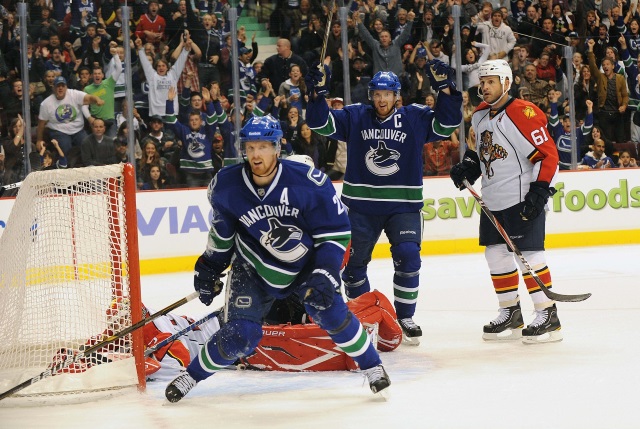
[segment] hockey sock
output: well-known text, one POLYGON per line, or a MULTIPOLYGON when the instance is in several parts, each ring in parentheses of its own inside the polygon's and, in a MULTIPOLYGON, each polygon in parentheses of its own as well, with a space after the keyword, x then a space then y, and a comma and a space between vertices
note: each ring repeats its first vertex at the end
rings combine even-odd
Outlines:
POLYGON ((395 246, 391 249, 395 270, 393 279, 394 295, 394 304, 398 319, 411 318, 415 314, 419 285, 419 272, 421 264, 419 244, 412 242, 403 242, 395 246))
POLYGON ((369 336, 358 319, 349 312, 343 324, 335 331, 328 331, 329 335, 339 348, 356 361, 361 369, 369 369, 382 363, 378 354, 370 340, 369 336))
POLYGON ((260 324, 246 320, 241 319, 231 321, 226 324, 203 346, 198 355, 198 358, 193 360, 189 365, 187 369, 190 374, 196 381, 200 381, 209 377, 219 370, 234 363, 238 358, 246 356, 253 351, 259 342, 262 336, 262 328, 260 324))
POLYGON ((507 273, 491 273, 491 277, 495 291, 497 295, 500 306, 504 308, 515 305, 518 301, 518 294, 519 278, 517 268, 512 271, 507 273))
POLYGON ((495 245, 487 246, 485 250, 485 256, 491 275, 492 282, 499 302, 500 307, 505 308, 516 305, 519 301, 518 293, 519 279, 516 263, 513 258, 513 254, 509 252, 506 245, 495 245))
POLYGON ((320 310, 309 305, 305 305, 308 313, 321 328, 327 331, 329 335, 332 339, 343 351, 357 362, 361 369, 367 369, 381 363, 379 356, 366 331, 363 327, 359 319, 354 316, 348 309, 340 294, 335 294, 333 304, 326 309, 320 310))
MULTIPOLYGON (((540 287, 530 274, 526 273, 523 276, 527 289, 534 304, 535 309, 540 310, 548 307, 552 305, 553 301, 548 298, 541 290, 540 287)), ((537 275, 548 289, 552 289, 552 284, 550 272, 546 264, 543 268, 534 270, 537 275)))
MULTIPOLYGON (((552 289, 552 281, 550 272, 546 264, 545 256, 543 251, 525 251, 523 254, 536 274, 548 289, 552 289)), ((524 273, 524 269, 522 268, 524 281, 530 296, 534 304, 534 308, 538 311, 551 306, 554 302, 551 300, 543 293, 535 279, 528 273, 524 273)))

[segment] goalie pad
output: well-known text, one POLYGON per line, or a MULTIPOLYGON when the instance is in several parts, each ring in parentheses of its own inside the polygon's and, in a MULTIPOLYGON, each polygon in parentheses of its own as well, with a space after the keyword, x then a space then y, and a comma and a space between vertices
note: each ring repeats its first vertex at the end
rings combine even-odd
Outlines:
MULTIPOLYGON (((325 371, 354 370, 358 368, 355 361, 338 348, 326 332, 314 323, 300 325, 283 324, 263 327, 263 337, 253 354, 244 358, 239 362, 247 368, 263 370, 294 371, 325 371)), ((395 312, 393 306, 383 294, 375 290, 347 303, 350 310, 362 323, 372 336, 375 345, 377 336, 377 348, 381 351, 392 351, 400 345, 402 338, 402 332, 396 321, 395 312)))
POLYGON ((378 331, 376 348, 382 352, 388 352, 396 349, 401 344, 402 338, 402 330, 397 322, 397 316, 393 306, 386 296, 377 290, 366 293, 355 299, 348 302, 347 305, 352 312, 364 325, 378 323, 378 331))

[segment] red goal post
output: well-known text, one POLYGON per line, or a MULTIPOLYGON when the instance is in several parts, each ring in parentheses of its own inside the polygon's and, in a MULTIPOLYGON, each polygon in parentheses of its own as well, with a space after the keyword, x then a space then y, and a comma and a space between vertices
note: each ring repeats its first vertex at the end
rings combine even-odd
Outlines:
MULTIPOLYGON (((136 207, 136 184, 133 166, 127 163, 105 166, 42 171, 29 174, 22 185, 0 240, 0 391, 8 390, 16 384, 45 370, 58 358, 100 339, 100 335, 118 332, 142 319, 136 207)), ((84 361, 82 365, 73 365, 65 372, 41 381, 21 391, 19 395, 45 395, 107 390, 137 385, 140 390, 145 388, 143 333, 141 329, 98 351, 99 355, 84 361)))

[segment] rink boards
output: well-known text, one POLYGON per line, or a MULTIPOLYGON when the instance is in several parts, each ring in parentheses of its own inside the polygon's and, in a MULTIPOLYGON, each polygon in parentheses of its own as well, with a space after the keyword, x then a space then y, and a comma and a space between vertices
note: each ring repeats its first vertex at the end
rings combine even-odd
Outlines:
MULTIPOLYGON (((550 200, 547 227, 547 248, 640 243, 640 169, 562 172, 555 186, 558 191, 550 200)), ((147 191, 137 193, 138 228, 142 274, 149 274, 191 270, 196 256, 200 254, 206 245, 211 209, 207 201, 206 188, 189 190, 147 191)), ((424 205, 423 210, 424 226, 422 254, 427 255, 479 252, 483 249, 477 244, 478 226, 480 209, 468 191, 458 191, 448 177, 424 179, 424 205)), ((0 204, 0 235, 5 228, 14 199, 1 199, 0 204)), ((374 252, 374 257, 390 257, 388 241, 383 234, 374 252)), ((336 192, 341 193, 342 182, 335 182, 336 192)))

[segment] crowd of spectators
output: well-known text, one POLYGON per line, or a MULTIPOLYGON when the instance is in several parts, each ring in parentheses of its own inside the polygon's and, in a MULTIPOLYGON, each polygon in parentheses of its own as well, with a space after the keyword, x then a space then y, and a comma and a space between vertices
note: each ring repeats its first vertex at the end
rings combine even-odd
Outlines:
MULTIPOLYGON (((341 23, 335 19, 327 25, 328 16, 338 17, 336 2, 325 0, 263 0, 258 7, 272 11, 265 21, 272 36, 277 37, 276 54, 258 62, 258 42, 241 25, 233 36, 227 17, 232 3, 218 0, 130 0, 130 22, 123 22, 122 2, 118 0, 29 0, 27 52, 21 52, 17 0, 1 0, 0 5, 0 180, 6 184, 24 179, 24 144, 23 97, 29 97, 32 143, 29 159, 32 170, 136 162, 140 189, 204 185, 224 164, 224 158, 236 158, 232 70, 239 68, 240 116, 244 122, 254 115, 272 114, 280 119, 284 133, 283 151, 308 155, 333 179, 341 179, 346 163, 345 142, 331 141, 312 132, 305 122, 306 92, 304 77, 311 66, 322 60, 331 66, 332 74, 329 102, 332 108, 344 107, 343 69, 348 67, 351 102, 368 103, 367 84, 376 71, 394 71, 403 83, 399 104, 418 103, 433 106, 437 96, 424 72, 428 60, 439 59, 463 71, 465 140, 454 134, 450 140, 427 144, 423 152, 425 176, 446 175, 460 153, 460 145, 472 147, 470 117, 479 102, 477 69, 486 59, 505 58, 514 70, 510 94, 533 102, 549 115, 549 126, 562 156, 561 169, 570 169, 570 115, 575 116, 580 168, 635 168, 640 135, 640 72, 640 14, 636 3, 623 0, 493 0, 347 0, 347 52, 343 52, 341 23), (455 62, 453 5, 460 5, 461 65, 455 62), (129 159, 126 118, 132 109, 134 119, 135 159, 129 159), (131 67, 134 106, 127 106, 125 99, 125 68, 131 67), (27 55, 29 88, 22 88, 22 57, 27 55), (238 37, 239 58, 231 58, 231 37, 238 37), (575 112, 569 112, 569 86, 575 93, 575 112), (563 46, 574 46, 573 58, 563 57, 563 46), (130 30, 131 44, 123 47, 125 28, 130 30), (326 58, 320 58, 327 28, 326 58), (131 50, 131 64, 125 64, 125 49, 131 50)), ((239 14, 245 9, 256 12, 257 2, 233 2, 239 14)))

